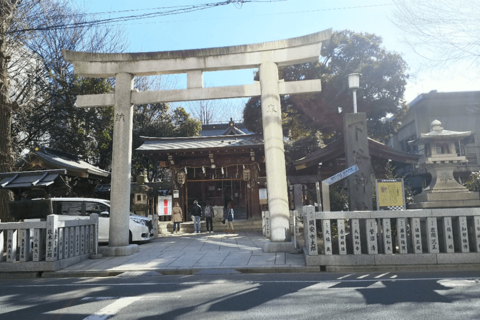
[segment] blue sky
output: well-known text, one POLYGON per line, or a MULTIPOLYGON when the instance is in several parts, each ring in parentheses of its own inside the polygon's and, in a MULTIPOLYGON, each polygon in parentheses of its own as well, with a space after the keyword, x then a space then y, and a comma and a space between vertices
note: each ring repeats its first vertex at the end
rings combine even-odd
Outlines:
MULTIPOLYGON (((395 6, 392 0, 337 0, 333 1, 313 0, 259 1, 246 3, 239 8, 232 4, 190 13, 127 22, 123 25, 127 33, 130 52, 149 51, 163 51, 228 46, 277 40, 300 36, 328 29, 339 30, 348 29, 358 32, 368 32, 382 36, 386 50, 399 52, 410 67, 409 72, 412 76, 408 84, 405 98, 408 103, 419 94, 432 90, 445 91, 457 91, 480 90, 478 76, 473 73, 468 66, 458 64, 441 71, 424 70, 425 61, 414 53, 402 40, 403 34, 393 23, 395 6)), ((101 17, 139 14, 160 11, 153 8, 220 2, 217 0, 76 0, 79 6, 86 8, 88 12, 104 12, 101 17), (136 10, 127 12, 113 13, 121 10, 136 10)), ((227 72, 204 75, 205 86, 235 85, 253 82, 252 69, 243 71, 227 72)))

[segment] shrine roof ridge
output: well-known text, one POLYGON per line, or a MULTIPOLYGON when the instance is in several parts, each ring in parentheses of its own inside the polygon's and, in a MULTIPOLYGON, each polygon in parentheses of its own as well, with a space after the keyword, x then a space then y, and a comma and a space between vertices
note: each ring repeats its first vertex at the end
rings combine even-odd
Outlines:
POLYGON ((322 31, 303 36, 281 40, 243 45, 229 46, 198 49, 150 52, 122 53, 101 53, 83 52, 66 50, 62 50, 63 55, 66 60, 71 61, 98 62, 123 62, 149 60, 172 59, 184 59, 192 57, 202 57, 224 55, 253 52, 257 52, 290 48, 328 41, 331 35, 332 29, 330 28, 322 31))
POLYGON ((218 139, 227 140, 240 140, 238 139, 247 140, 245 139, 252 140, 258 139, 263 141, 263 136, 260 134, 240 134, 238 135, 227 135, 205 136, 200 136, 178 137, 156 137, 140 136, 141 141, 158 140, 172 141, 175 140, 214 140, 218 139))
POLYGON ((142 145, 135 150, 137 151, 144 152, 159 151, 164 152, 173 151, 193 151, 213 149, 212 150, 231 148, 263 148, 264 142, 261 135, 222 135, 220 136, 216 136, 180 137, 155 138, 151 137, 139 137, 144 141, 142 145))

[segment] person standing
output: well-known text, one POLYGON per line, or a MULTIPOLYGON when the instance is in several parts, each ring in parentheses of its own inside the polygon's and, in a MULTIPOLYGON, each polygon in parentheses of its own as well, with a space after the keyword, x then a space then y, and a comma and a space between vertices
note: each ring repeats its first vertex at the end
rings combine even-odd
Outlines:
POLYGON ((233 225, 234 215, 234 211, 231 203, 228 203, 226 212, 224 216, 224 217, 226 224, 227 229, 225 231, 227 234, 229 231, 229 229, 231 229, 230 233, 235 233, 235 231, 233 225))
POLYGON ((191 219, 193 220, 194 224, 194 233, 200 233, 201 229, 201 223, 202 209, 197 200, 194 200, 193 207, 191 213, 191 219))
POLYGON ((178 202, 176 202, 174 207, 172 209, 172 217, 173 227, 172 234, 177 233, 180 231, 180 224, 183 220, 183 215, 181 207, 180 207, 178 202))
POLYGON ((211 206, 209 201, 207 201, 204 210, 204 216, 206 221, 206 225, 207 233, 213 233, 213 216, 214 212, 212 206, 211 206))

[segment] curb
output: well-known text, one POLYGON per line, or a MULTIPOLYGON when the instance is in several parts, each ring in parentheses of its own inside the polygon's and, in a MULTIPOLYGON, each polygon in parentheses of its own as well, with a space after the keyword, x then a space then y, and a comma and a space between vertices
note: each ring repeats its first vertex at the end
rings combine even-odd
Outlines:
POLYGON ((304 267, 250 267, 228 268, 206 268, 164 269, 151 270, 153 269, 143 270, 139 269, 133 270, 103 270, 81 271, 67 271, 45 272, 41 273, 35 277, 50 278, 60 278, 83 277, 115 277, 124 273, 136 273, 144 271, 151 271, 156 272, 160 275, 194 275, 202 271, 207 270, 211 272, 209 274, 213 275, 228 274, 225 270, 233 270, 241 274, 281 273, 316 273, 321 272, 320 267, 316 266, 306 266, 304 267), (215 272, 216 269, 219 272, 215 272))

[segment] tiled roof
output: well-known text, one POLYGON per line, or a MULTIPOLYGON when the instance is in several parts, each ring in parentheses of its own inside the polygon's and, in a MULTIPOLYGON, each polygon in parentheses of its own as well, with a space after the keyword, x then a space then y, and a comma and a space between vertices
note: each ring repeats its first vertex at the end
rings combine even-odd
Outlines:
MULTIPOLYGON (((202 130, 200 133, 201 136, 217 136, 225 134, 225 132, 227 132, 230 127, 230 123, 223 123, 219 124, 214 124, 202 125, 202 130)), ((247 129, 243 123, 235 123, 231 122, 234 124, 233 127, 235 131, 236 134, 253 134, 253 132, 251 132, 247 129)))
POLYGON ((110 173, 86 162, 73 155, 68 154, 55 150, 47 148, 42 147, 38 147, 28 155, 25 159, 20 162, 20 166, 28 165, 30 161, 37 157, 41 161, 49 165, 49 169, 55 168, 68 170, 68 175, 70 175, 71 171, 76 172, 81 172, 85 175, 95 175, 103 177, 108 177, 110 173))
MULTIPOLYGON (((294 160, 294 165, 296 166, 297 170, 312 166, 317 166, 319 162, 325 162, 340 157, 345 153, 344 141, 343 139, 339 139, 314 152, 300 159, 294 160)), ((369 138, 368 139, 369 152, 371 156, 373 156, 384 159, 390 159, 398 162, 415 164, 421 156, 396 150, 384 144, 369 138)))
POLYGON ((139 151, 170 151, 191 150, 196 151, 204 149, 228 148, 251 147, 263 147, 263 138, 259 135, 227 135, 229 136, 187 137, 163 138, 140 137, 145 141, 140 147, 135 150, 139 151))
POLYGON ((21 188, 40 187, 45 187, 53 184, 56 179, 61 175, 66 174, 66 170, 46 170, 42 171, 30 171, 22 172, 0 173, 0 188, 9 189, 21 188))

